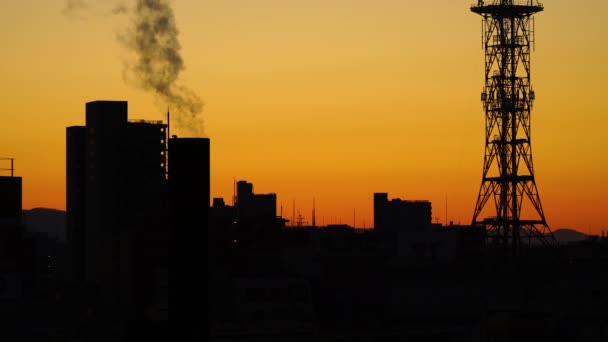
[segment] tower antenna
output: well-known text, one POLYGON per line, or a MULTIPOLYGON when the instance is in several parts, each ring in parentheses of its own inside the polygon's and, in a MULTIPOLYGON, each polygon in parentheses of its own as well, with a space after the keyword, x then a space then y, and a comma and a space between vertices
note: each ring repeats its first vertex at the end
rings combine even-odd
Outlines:
POLYGON ((165 178, 168 179, 169 171, 169 165, 168 167, 169 160, 168 156, 169 144, 169 139, 171 138, 170 133, 170 113, 169 108, 168 106, 167 113, 167 134, 165 140, 165 154, 164 158, 165 172, 165 178))
POLYGON ((316 219, 315 204, 315 200, 313 196, 313 201, 312 218, 312 228, 316 228, 316 219))
POLYGON ((236 179, 237 178, 233 177, 233 188, 232 205, 234 207, 236 207, 237 203, 236 198, 237 200, 236 187, 236 179))
POLYGON ((544 245, 553 245, 556 241, 547 223, 535 180, 531 148, 531 111, 535 95, 531 85, 531 47, 534 41, 534 15, 544 10, 544 6, 535 0, 522 1, 500 0, 485 4, 481 1, 471 7, 471 11, 481 16, 483 21, 482 45, 485 51, 485 84, 481 95, 481 99, 485 113, 485 154, 481 185, 471 224, 485 227, 487 242, 501 245, 515 256, 519 253, 522 243, 527 239, 530 245, 533 237, 544 245), (496 211, 491 217, 481 219, 480 216, 487 203, 493 203, 496 211), (525 212, 529 217, 522 216, 522 206, 525 202, 532 209, 533 213, 525 212))

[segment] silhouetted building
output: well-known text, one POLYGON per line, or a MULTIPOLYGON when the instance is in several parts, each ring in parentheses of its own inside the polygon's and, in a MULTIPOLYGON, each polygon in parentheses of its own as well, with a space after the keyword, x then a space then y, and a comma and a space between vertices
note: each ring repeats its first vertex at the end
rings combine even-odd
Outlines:
POLYGON ((7 219, 11 219, 21 217, 22 211, 22 177, 6 176, 0 176, 0 220, 7 219))
POLYGON ((24 298, 32 295, 37 285, 36 253, 34 241, 25 237, 23 227, 19 225, 3 225, 0 230, 0 319, 3 323, 3 328, 11 328, 10 323, 15 314, 23 310, 24 298))
POLYGON ((31 298, 35 298, 39 302, 44 302, 46 291, 50 286, 52 273, 51 262, 54 252, 54 246, 46 234, 38 236, 26 233, 22 220, 22 178, 12 176, 13 170, 11 165, 11 176, 0 177, 0 318, 2 329, 1 336, 10 339, 15 335, 17 340, 21 340, 19 335, 26 329, 30 329, 41 325, 41 320, 38 320, 31 308, 36 307, 31 298))
POLYGON ((219 220, 225 220, 231 222, 236 218, 236 212, 235 207, 231 206, 225 204, 224 198, 214 198, 212 205, 210 209, 211 210, 210 214, 210 218, 215 222, 219 220))
POLYGON ((203 311, 206 306, 205 288, 203 272, 210 262, 209 245, 210 167, 210 141, 206 138, 180 138, 174 137, 169 140, 169 171, 168 175, 170 199, 172 251, 171 256, 171 287, 170 291, 171 307, 171 316, 179 330, 184 332, 188 336, 200 333, 203 311))
MULTIPOLYGON (((285 224, 285 220, 276 216, 276 194, 254 194, 253 189, 253 184, 246 181, 237 181, 236 186, 235 206, 227 206, 222 198, 215 198, 211 210, 211 221, 216 241, 212 248, 233 250, 237 245, 239 249, 260 248, 265 249, 271 245, 276 245, 280 230, 285 224)), ((221 253, 219 249, 215 252, 221 253)))
POLYGON ((431 220, 432 214, 431 207, 431 203, 427 201, 420 201, 402 200, 398 198, 388 201, 388 193, 374 193, 374 231, 381 241, 384 241, 388 248, 392 249, 395 256, 409 260, 420 260, 433 259, 433 246, 435 238, 431 220))
POLYGON ((253 189, 253 184, 245 181, 237 181, 237 200, 236 205, 239 217, 265 217, 276 218, 276 194, 254 194, 253 189))
POLYGON ((432 214, 431 203, 428 201, 419 201, 403 200, 396 198, 389 201, 387 193, 374 193, 374 229, 378 232, 420 231, 431 227, 432 214))
POLYGON ((21 225, 22 205, 22 177, 0 176, 0 320, 4 321, 17 311, 22 296, 24 284, 32 281, 33 246, 24 239, 24 231, 21 225))
POLYGON ((166 225, 166 125, 159 121, 129 121, 127 111, 128 105, 126 101, 94 101, 86 104, 86 126, 67 127, 66 142, 67 233, 74 262, 73 269, 77 281, 83 281, 95 288, 98 294, 98 308, 103 315, 117 319, 141 319, 148 312, 155 285, 154 278, 168 266, 162 261, 166 256, 166 241, 168 237, 166 225))
POLYGON ((66 128, 66 235, 69 242, 69 252, 71 263, 71 271, 76 281, 83 282, 85 278, 85 212, 85 195, 86 175, 85 170, 86 164, 85 160, 86 154, 86 127, 82 126, 75 126, 66 128))
MULTIPOLYGON (((255 194, 253 191, 253 184, 243 181, 238 181, 236 185, 237 190, 235 207, 236 215, 232 229, 234 240, 237 241, 236 250, 247 255, 267 255, 276 253, 279 249, 280 228, 284 226, 285 220, 276 216, 276 194, 255 194)), ((269 258, 270 262, 259 262, 257 266, 272 268, 273 259, 269 258)), ((250 265, 247 267, 255 267, 250 265)))
POLYGON ((253 184, 242 180, 236 183, 236 193, 234 206, 230 206, 226 204, 223 198, 214 198, 211 210, 212 218, 213 222, 227 221, 223 223, 232 223, 241 219, 249 220, 254 219, 254 220, 269 219, 273 220, 277 219, 276 212, 276 193, 264 194, 255 194, 253 191, 253 184))

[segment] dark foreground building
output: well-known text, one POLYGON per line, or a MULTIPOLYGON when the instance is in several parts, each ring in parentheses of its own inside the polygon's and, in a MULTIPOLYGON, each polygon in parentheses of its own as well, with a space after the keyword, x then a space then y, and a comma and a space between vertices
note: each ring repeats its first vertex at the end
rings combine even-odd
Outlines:
POLYGON ((21 217, 22 213, 22 178, 13 176, 0 176, 0 220, 11 219, 21 217))
POLYGON ((0 322, 13 318, 13 313, 16 312, 23 295, 23 285, 31 275, 31 262, 33 250, 23 237, 23 230, 21 225, 22 205, 22 177, 0 176, 0 305, 0 322))
POLYGON ((131 326, 138 326, 139 322, 155 320, 166 321, 168 316, 167 292, 168 274, 168 231, 166 168, 166 125, 160 121, 128 121, 127 101, 94 101, 86 104, 86 126, 67 127, 66 144, 67 227, 73 282, 83 284, 87 289, 91 318, 109 331, 114 327, 123 327, 125 332, 131 326))
POLYGON ((209 138, 167 138, 168 126, 161 121, 128 120, 127 101, 94 101, 86 104, 86 126, 68 127, 66 139, 67 227, 71 281, 70 287, 78 289, 72 297, 73 301, 85 303, 74 310, 76 316, 84 316, 80 335, 93 340, 129 340, 164 337, 168 334, 183 336, 185 341, 203 336, 206 298, 204 277, 208 246, 208 218, 210 191, 209 138), (171 322, 169 322, 169 297, 171 301, 171 322), (169 268, 171 268, 171 288, 169 291, 169 268))
POLYGON ((432 212, 432 207, 430 201, 423 201, 403 200, 396 198, 389 201, 387 193, 374 193, 374 229, 378 232, 397 232, 420 231, 427 229, 431 226, 432 212))
POLYGON ((205 295, 206 284, 204 279, 209 263, 208 230, 210 198, 210 140, 205 138, 180 138, 174 137, 169 140, 169 189, 172 245, 171 260, 171 288, 170 292, 171 306, 171 324, 186 335, 201 339, 205 329, 205 310, 207 299, 205 295))

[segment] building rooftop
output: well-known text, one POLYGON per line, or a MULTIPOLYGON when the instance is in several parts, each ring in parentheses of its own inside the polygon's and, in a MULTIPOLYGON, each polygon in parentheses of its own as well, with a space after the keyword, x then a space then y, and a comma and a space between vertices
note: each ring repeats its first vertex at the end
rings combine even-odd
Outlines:
POLYGON ((162 125, 164 121, 160 120, 153 120, 135 119, 129 119, 128 122, 131 123, 138 123, 147 124, 162 125))

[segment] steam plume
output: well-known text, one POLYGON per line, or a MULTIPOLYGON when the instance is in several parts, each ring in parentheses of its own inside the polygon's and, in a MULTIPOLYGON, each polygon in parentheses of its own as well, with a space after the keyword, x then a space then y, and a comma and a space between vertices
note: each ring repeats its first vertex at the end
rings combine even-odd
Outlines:
POLYGON ((186 87, 177 83, 180 74, 185 68, 183 59, 180 53, 181 47, 178 38, 178 32, 173 11, 167 0, 137 0, 134 10, 134 18, 133 25, 123 40, 137 55, 137 62, 130 67, 139 84, 143 89, 153 91, 164 102, 171 105, 172 111, 177 112, 174 116, 179 127, 186 129, 197 135, 202 134, 202 124, 200 117, 203 105, 199 97, 192 91, 186 87))
MULTIPOLYGON (((169 105, 171 109, 173 122, 180 128, 188 131, 196 136, 203 135, 203 128, 201 115, 203 107, 201 99, 190 89, 179 82, 180 73, 186 68, 180 52, 181 48, 178 37, 179 32, 176 23, 174 14, 170 4, 170 0, 133 0, 133 7, 127 7, 122 1, 112 10, 112 14, 120 14, 131 13, 131 24, 125 33, 119 36, 119 40, 135 54, 135 63, 127 64, 126 75, 134 77, 135 83, 144 90, 154 93, 163 105, 169 105)), ((86 0, 68 0, 64 12, 88 8, 86 0)))
POLYGON ((74 12, 88 8, 88 4, 86 0, 67 0, 63 12, 66 15, 72 15, 74 12))

